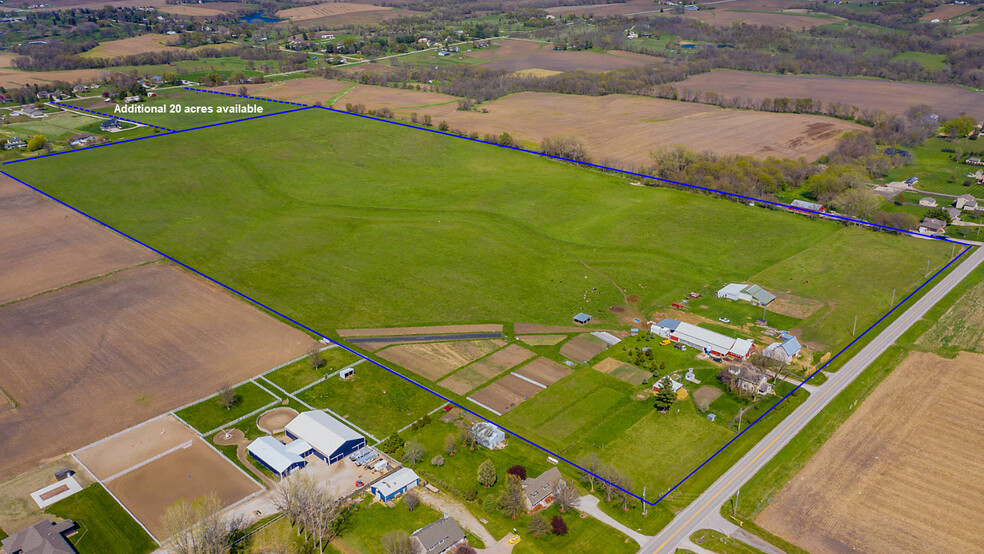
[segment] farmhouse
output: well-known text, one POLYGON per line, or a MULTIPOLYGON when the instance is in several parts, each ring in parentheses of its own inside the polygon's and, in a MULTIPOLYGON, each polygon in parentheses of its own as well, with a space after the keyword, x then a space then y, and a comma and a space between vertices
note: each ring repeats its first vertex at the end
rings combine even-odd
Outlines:
POLYGON ((756 395, 765 395, 772 391, 771 385, 767 382, 768 378, 763 374, 755 370, 754 367, 747 363, 741 363, 730 366, 727 371, 732 376, 732 384, 739 390, 756 395))
POLYGON ((554 501, 554 493, 557 489, 566 485, 559 471, 555 466, 538 476, 539 477, 525 479, 522 484, 527 511, 534 512, 547 507, 554 501))
POLYGON ((801 350, 801 346, 796 337, 785 333, 782 337, 783 341, 774 343, 767 346, 763 351, 763 355, 769 358, 777 360, 786 363, 790 363, 801 350))
POLYGON ((36 119, 41 118, 47 117, 47 114, 43 113, 41 110, 36 107, 32 106, 25 106, 20 109, 14 111, 10 114, 13 116, 25 116, 36 119))
MULTIPOLYGON (((679 382, 672 378, 669 378, 671 390, 675 393, 684 386, 679 382)), ((652 390, 655 392, 661 391, 662 387, 663 379, 659 379, 652 385, 652 390)))
POLYGON ((665 319, 651 326, 651 332, 658 335, 717 356, 725 356, 735 359, 742 360, 748 357, 756 349, 752 340, 733 338, 708 330, 692 324, 671 319, 665 319))
POLYGON ((414 550, 427 554, 442 554, 465 542, 466 538, 464 533, 454 518, 445 517, 415 531, 411 537, 419 543, 419 550, 414 550))
POLYGON ((970 157, 966 159, 964 163, 974 165, 984 165, 984 161, 981 160, 981 158, 975 157, 970 157))
POLYGON ((818 203, 814 203, 796 199, 791 202, 791 206, 795 209, 803 211, 818 212, 824 213, 826 209, 824 205, 818 203))
POLYGON ((936 207, 937 205, 935 198, 926 196, 919 200, 919 205, 925 207, 936 207))
POLYGON ((730 283, 717 292, 717 297, 732 300, 743 300, 757 305, 766 306, 773 301, 776 297, 756 284, 748 285, 736 283, 730 283))
POLYGON ((383 501, 389 501, 402 494, 419 485, 420 481, 419 477, 411 468, 403 467, 371 485, 370 492, 379 499, 383 501))
POLYGON ((938 235, 944 232, 946 225, 944 221, 934 218, 926 218, 919 224, 918 231, 919 233, 933 235, 938 235))
POLYGON ((303 458, 314 453, 314 449, 305 440, 295 440, 286 445, 271 436, 265 436, 257 439, 248 445, 247 450, 252 458, 256 459, 265 467, 280 477, 285 477, 295 470, 304 467, 307 463, 303 458))
POLYGON ((954 207, 961 210, 976 210, 978 205, 976 199, 973 195, 969 194, 965 194, 958 197, 954 200, 954 207))
POLYGON ((6 538, 2 541, 3 551, 8 554, 75 554, 76 551, 65 537, 78 528, 72 520, 64 520, 56 524, 45 520, 6 538))
POLYGON ((300 414, 285 426, 287 436, 293 440, 301 439, 310 445, 313 449, 313 454, 330 464, 342 459, 349 454, 365 446, 365 438, 333 417, 322 411, 312 410, 300 414))
POLYGON ((503 430, 497 426, 484 420, 473 425, 470 431, 475 438, 477 443, 487 448, 492 449, 505 440, 505 434, 503 430))

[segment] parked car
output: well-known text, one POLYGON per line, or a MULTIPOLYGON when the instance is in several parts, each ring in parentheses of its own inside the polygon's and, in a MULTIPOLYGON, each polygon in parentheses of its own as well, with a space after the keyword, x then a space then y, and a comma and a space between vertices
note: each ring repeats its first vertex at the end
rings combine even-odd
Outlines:
POLYGON ((730 319, 723 317, 722 317, 717 320, 723 323, 730 323, 730 319))
POLYGON ((677 344, 674 344, 674 347, 682 351, 686 351, 687 350, 687 346, 683 344, 679 343, 675 343, 677 344))

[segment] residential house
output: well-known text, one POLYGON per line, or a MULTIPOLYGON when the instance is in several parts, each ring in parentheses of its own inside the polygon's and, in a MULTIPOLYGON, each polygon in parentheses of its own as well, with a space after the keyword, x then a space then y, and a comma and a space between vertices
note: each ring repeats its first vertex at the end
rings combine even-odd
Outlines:
POLYGON ((918 229, 919 233, 930 235, 943 235, 946 225, 944 221, 934 218, 924 218, 920 223, 918 229))
POLYGON ((522 481, 523 490, 527 511, 534 512, 546 508, 552 504, 554 500, 554 493, 557 489, 567 485, 559 471, 556 467, 553 467, 535 478, 528 478, 522 481))
POLYGON ((974 165, 984 165, 984 160, 983 162, 981 158, 975 157, 968 157, 964 162, 964 163, 974 165))
POLYGON ((2 540, 2 551, 8 554, 76 554, 75 550, 66 537, 77 530, 77 525, 71 520, 64 520, 58 523, 54 523, 49 520, 45 520, 12 535, 2 540))
POLYGON ((107 120, 103 120, 100 124, 100 130, 105 131, 110 131, 115 130, 123 128, 121 124, 116 118, 112 118, 107 120))
POLYGON ((27 145, 26 141, 18 137, 13 137, 8 139, 4 145, 4 150, 10 150, 16 148, 25 148, 27 145))
POLYGON ((124 98, 124 102, 129 104, 130 103, 136 103, 141 101, 142 100, 140 96, 128 96, 124 98))
POLYGON ((978 206, 977 200, 973 195, 969 194, 965 194, 958 197, 954 200, 954 207, 958 209, 967 211, 976 210, 978 206))
POLYGON ((485 421, 481 421, 473 425, 469 431, 480 445, 493 450, 499 444, 506 440, 505 432, 499 427, 491 423, 485 421))
POLYGON ((13 116, 26 116, 35 119, 43 118, 48 116, 42 110, 34 106, 24 106, 18 110, 13 111, 11 114, 13 116))
MULTIPOLYGON (((679 389, 683 387, 682 383, 675 380, 671 377, 669 379, 671 388, 674 393, 678 392, 679 389)), ((652 389, 655 393, 662 389, 663 378, 660 378, 653 384, 652 389)))
POLYGON ((72 146, 82 146, 91 142, 95 141, 96 137, 92 135, 86 134, 77 135, 69 139, 69 144, 72 146))
POLYGON ((955 222, 960 220, 961 210, 951 207, 947 207, 943 209, 947 214, 951 222, 955 222))
POLYGON ((919 200, 919 205, 925 207, 936 207, 937 203, 935 198, 926 196, 919 200))
POLYGON ((767 376, 757 371, 751 364, 745 363, 731 365, 727 370, 732 376, 734 386, 741 391, 755 395, 765 395, 771 392, 772 388, 768 381, 767 376))
POLYGON ((442 554, 451 550, 466 541, 465 534, 454 518, 445 517, 415 531, 412 536, 419 544, 419 549, 415 550, 424 554, 442 554))

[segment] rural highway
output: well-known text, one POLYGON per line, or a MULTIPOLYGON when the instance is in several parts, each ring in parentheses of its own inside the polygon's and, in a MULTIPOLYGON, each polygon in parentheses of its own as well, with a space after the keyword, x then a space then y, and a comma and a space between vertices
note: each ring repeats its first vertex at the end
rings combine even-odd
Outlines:
POLYGON ((833 399, 933 306, 984 261, 984 248, 977 248, 968 254, 951 273, 936 283, 923 297, 911 304, 907 310, 885 328, 836 372, 828 375, 828 380, 814 391, 806 402, 797 408, 684 510, 680 511, 668 526, 640 547, 642 553, 672 553, 696 531, 706 527, 705 523, 720 511, 722 505, 769 461, 833 399))

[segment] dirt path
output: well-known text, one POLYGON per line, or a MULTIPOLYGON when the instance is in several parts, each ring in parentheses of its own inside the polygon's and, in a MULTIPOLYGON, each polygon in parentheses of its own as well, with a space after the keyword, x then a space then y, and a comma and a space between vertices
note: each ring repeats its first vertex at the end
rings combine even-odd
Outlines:
POLYGON ((433 508, 446 513, 457 521, 464 528, 477 536, 484 542, 486 547, 483 552, 507 553, 512 550, 512 546, 497 541, 469 510, 465 506, 443 494, 436 494, 421 487, 417 489, 418 495, 423 503, 433 508))
POLYGON ((261 481, 268 490, 272 490, 276 487, 276 483, 254 467, 247 459, 247 443, 242 441, 237 447, 237 457, 242 464, 248 469, 251 474, 261 481))

